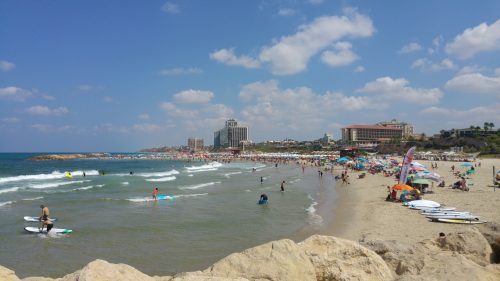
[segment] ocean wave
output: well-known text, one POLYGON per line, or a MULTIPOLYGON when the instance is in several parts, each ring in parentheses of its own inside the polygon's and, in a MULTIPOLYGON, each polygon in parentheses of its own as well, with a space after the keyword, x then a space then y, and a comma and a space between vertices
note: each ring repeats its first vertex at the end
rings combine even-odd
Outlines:
POLYGON ((240 171, 238 172, 233 172, 224 174, 224 175, 226 178, 230 178, 231 175, 241 174, 243 172, 240 171))
POLYGON ((121 182, 122 185, 129 185, 129 182, 121 182))
POLYGON ((319 204, 309 195, 308 194, 308 198, 312 201, 312 203, 309 207, 305 209, 308 214, 309 218, 309 224, 320 225, 323 223, 323 218, 319 215, 316 212, 316 210, 315 206, 319 204))
POLYGON ((24 201, 32 201, 42 199, 45 197, 41 196, 39 197, 29 198, 21 199, 24 201))
POLYGON ((219 184, 222 182, 207 182, 209 183, 195 184, 197 185, 184 186, 178 187, 179 189, 184 190, 191 190, 198 189, 203 187, 210 186, 217 184, 219 184))
POLYGON ((84 180, 80 181, 73 181, 59 182, 55 182, 40 184, 34 184, 29 186, 29 188, 35 189, 39 189, 52 188, 67 185, 82 183, 86 182, 90 182, 90 180, 84 180))
POLYGON ((4 202, 0 202, 0 207, 2 207, 13 203, 16 201, 8 201, 4 202))
POLYGON ((172 181, 176 179, 176 177, 175 176, 171 176, 169 177, 158 178, 152 179, 146 179, 146 181, 153 182, 161 182, 172 181))
POLYGON ((176 198, 191 197, 205 196, 209 194, 207 193, 201 193, 199 194, 191 194, 179 195, 175 195, 176 198))
POLYGON ((219 169, 217 168, 204 168, 206 169, 191 170, 187 172, 192 173, 205 172, 212 171, 216 171, 219 169))
POLYGON ((199 166, 195 166, 187 167, 185 169, 190 172, 192 172, 200 170, 217 170, 217 168, 221 167, 223 164, 214 161, 214 162, 209 163, 204 165, 199 166))
POLYGON ((168 176, 175 175, 179 174, 180 172, 174 169, 166 172, 160 172, 144 173, 140 173, 136 174, 137 176, 146 177, 164 177, 168 176))
MULTIPOLYGON (((52 173, 48 174, 43 174, 23 175, 0 178, 0 183, 14 182, 19 181, 24 181, 31 180, 29 181, 38 180, 45 180, 58 179, 65 178, 66 176, 66 172, 54 171, 52 173)), ((83 176, 83 172, 87 175, 91 176, 95 175, 99 175, 99 172, 96 170, 88 170, 86 171, 70 171, 71 175, 74 176, 83 176)))
POLYGON ((94 186, 84 186, 86 187, 82 187, 74 189, 72 190, 76 191, 81 190, 86 190, 94 188, 94 186))
POLYGON ((15 187, 11 188, 5 189, 0 190, 0 194, 5 193, 18 191, 19 189, 19 187, 15 187))

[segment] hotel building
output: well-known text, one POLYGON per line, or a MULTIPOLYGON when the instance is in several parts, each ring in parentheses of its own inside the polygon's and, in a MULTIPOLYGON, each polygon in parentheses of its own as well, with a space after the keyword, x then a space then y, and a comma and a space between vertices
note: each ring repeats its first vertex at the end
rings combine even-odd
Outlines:
POLYGON ((345 143, 352 143, 350 142, 359 143, 378 143, 395 139, 402 140, 403 133, 402 129, 394 127, 389 126, 375 125, 351 125, 341 129, 342 135, 342 141, 345 143))
POLYGON ((188 138, 188 145, 189 149, 195 151, 202 150, 204 147, 204 140, 199 138, 188 138))
POLYGON ((393 119, 390 121, 380 122, 376 124, 378 125, 385 126, 389 126, 399 128, 402 130, 403 137, 407 137, 415 135, 414 134, 414 128, 412 124, 406 122, 402 122, 395 120, 397 119, 393 119))
POLYGON ((244 142, 249 142, 248 135, 248 127, 238 126, 237 120, 230 119, 225 122, 225 127, 215 132, 214 133, 214 148, 227 147, 238 147, 244 142))

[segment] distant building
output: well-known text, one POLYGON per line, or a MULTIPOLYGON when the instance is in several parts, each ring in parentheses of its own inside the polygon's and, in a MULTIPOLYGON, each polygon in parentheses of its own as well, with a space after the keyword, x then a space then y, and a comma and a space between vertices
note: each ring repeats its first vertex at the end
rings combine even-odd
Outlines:
POLYGON ((333 136, 329 134, 325 133, 323 137, 320 139, 321 143, 325 144, 329 144, 333 142, 333 136))
POLYGON ((199 138, 188 138, 188 145, 189 149, 195 151, 202 150, 204 147, 204 140, 199 138))
POLYGON ((248 127, 238 126, 237 121, 233 119, 230 119, 225 122, 225 127, 215 132, 214 133, 214 148, 229 147, 238 147, 246 143, 249 143, 248 132, 248 127))
POLYGON ((385 126, 389 126, 399 128, 402 130, 403 137, 409 137, 414 135, 414 128, 412 124, 405 122, 401 122, 395 119, 393 119, 390 121, 380 122, 376 124, 378 125, 385 126))
POLYGON ((342 133, 342 141, 345 143, 378 143, 388 141, 395 139, 401 139, 403 135, 401 128, 391 127, 392 126, 372 125, 351 125, 341 129, 342 133))

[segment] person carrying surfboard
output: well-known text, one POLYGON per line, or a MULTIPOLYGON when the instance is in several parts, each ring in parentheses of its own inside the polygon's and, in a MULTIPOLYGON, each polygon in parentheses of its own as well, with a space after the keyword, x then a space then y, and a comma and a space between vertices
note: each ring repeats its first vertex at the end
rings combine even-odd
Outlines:
POLYGON ((157 200, 158 193, 159 191, 157 187, 153 190, 152 195, 153 199, 156 200, 157 200))
POLYGON ((45 225, 47 229, 47 234, 53 227, 53 223, 50 219, 49 217, 50 213, 49 208, 43 205, 39 205, 42 210, 40 218, 39 218, 42 223, 41 225, 40 232, 42 232, 44 228, 45 225))

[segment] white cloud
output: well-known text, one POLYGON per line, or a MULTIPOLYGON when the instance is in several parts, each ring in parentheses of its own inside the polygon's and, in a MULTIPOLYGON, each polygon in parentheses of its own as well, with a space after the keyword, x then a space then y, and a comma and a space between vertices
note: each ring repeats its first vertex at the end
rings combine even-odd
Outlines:
POLYGON ((161 125, 147 123, 144 123, 140 124, 134 124, 132 127, 133 130, 150 133, 153 133, 163 131, 165 130, 165 127, 159 126, 161 125))
POLYGON ((435 72, 443 70, 452 70, 457 68, 457 66, 449 59, 444 59, 440 62, 439 63, 435 63, 426 58, 422 58, 413 62, 411 68, 417 68, 421 70, 422 71, 426 71, 435 72))
POLYGON ((47 124, 35 124, 31 125, 31 127, 37 130, 42 132, 46 132, 51 131, 53 127, 51 125, 47 124))
POLYGON ((180 13, 180 10, 179 5, 176 4, 169 1, 168 1, 162 6, 161 10, 167 13, 172 14, 176 14, 180 13))
POLYGON ((5 117, 7 118, 3 118, 0 120, 4 123, 11 123, 9 124, 17 123, 21 120, 20 119, 15 117, 5 117))
POLYGON ((324 52, 321 56, 321 60, 325 63, 333 67, 338 66, 342 66, 351 64, 359 58, 355 53, 351 51, 352 45, 348 42, 339 42, 335 43, 333 47, 336 51, 331 51, 329 50, 324 52))
POLYGON ((157 74, 164 76, 170 76, 185 75, 202 74, 203 72, 204 71, 200 68, 195 67, 193 68, 180 68, 166 69, 162 70, 157 74))
POLYGON ((458 75, 462 74, 466 74, 480 72, 484 71, 484 68, 477 65, 468 65, 470 66, 465 66, 457 73, 458 75))
POLYGON ((0 99, 10 100, 17 101, 25 101, 27 98, 32 96, 32 92, 28 90, 16 87, 10 86, 11 87, 0 88, 0 99))
POLYGON ((460 92, 471 93, 488 94, 495 95, 500 97, 500 73, 495 73, 496 76, 490 77, 484 75, 480 73, 468 73, 464 74, 460 74, 454 77, 445 84, 446 89, 452 90, 460 92))
POLYGON ((288 8, 280 8, 278 12, 278 15, 283 16, 293 16, 296 12, 295 10, 288 8))
POLYGON ((444 39, 442 35, 438 35, 440 36, 435 37, 432 42, 432 47, 430 47, 427 49, 429 54, 431 54, 431 55, 439 52, 441 44, 444 42, 444 39))
POLYGON ((58 116, 67 114, 70 111, 65 107, 60 107, 52 109, 49 108, 49 107, 37 105, 38 106, 33 106, 26 109, 26 112, 30 114, 37 115, 45 115, 43 116, 53 115, 58 116))
POLYGON ((361 66, 357 66, 354 70, 354 72, 358 73, 363 72, 366 70, 365 67, 361 66))
POLYGON ((55 100, 55 97, 50 95, 44 94, 43 93, 41 97, 46 100, 55 100))
POLYGON ((237 57, 234 53, 234 49, 221 49, 213 52, 209 55, 210 59, 223 63, 230 65, 233 65, 242 66, 246 68, 259 68, 261 63, 257 60, 247 56, 243 56, 237 57))
POLYGON ((210 91, 195 90, 189 89, 191 90, 185 90, 178 93, 174 95, 174 100, 179 103, 207 103, 213 98, 214 94, 210 91))
POLYGON ((13 70, 15 68, 15 64, 11 62, 0 60, 0 70, 4 72, 7 72, 13 70))
POLYGON ((422 48, 423 47, 419 44, 415 42, 412 42, 402 47, 398 52, 398 53, 403 54, 409 53, 421 50, 422 48))
POLYGON ((173 117, 188 118, 196 118, 199 116, 199 112, 197 110, 181 108, 178 107, 174 104, 170 102, 164 102, 160 104, 160 108, 165 111, 166 111, 168 115, 173 117))
MULTIPOLYGON (((343 16, 324 16, 316 18, 311 23, 299 26, 298 31, 292 35, 282 37, 274 41, 273 45, 263 47, 257 59, 246 56, 235 56, 233 49, 221 49, 210 54, 211 59, 224 63, 232 65, 238 65, 250 68, 257 68, 263 63, 269 63, 272 73, 278 75, 287 75, 299 73, 305 70, 310 58, 333 44, 338 40, 345 37, 353 38, 368 37, 372 35, 375 31, 373 24, 370 18, 360 14, 354 9, 345 8, 343 16)), ((326 58, 331 57, 332 53, 326 53, 326 58)), ((333 59, 334 63, 337 61, 333 59)))
POLYGON ((409 82, 405 79, 402 78, 396 79, 389 77, 382 77, 368 83, 362 88, 357 90, 358 92, 374 94, 374 97, 383 101, 397 101, 418 104, 437 104, 443 96, 442 91, 437 88, 428 89, 418 88, 413 88, 408 86, 409 82))
POLYGON ((441 124, 450 124, 450 126, 459 126, 467 128, 471 125, 478 124, 482 124, 486 121, 495 123, 496 124, 500 122, 500 102, 492 105, 480 106, 468 109, 451 109, 440 107, 435 107, 435 106, 427 108, 421 111, 421 114, 429 116, 432 118, 439 118, 441 124))
POLYGON ((372 35, 375 30, 372 23, 371 19, 352 10, 346 10, 346 15, 342 16, 325 16, 317 18, 309 24, 300 26, 298 32, 292 35, 281 37, 274 45, 263 48, 259 56, 259 61, 270 63, 272 74, 285 75, 298 73, 304 71, 310 58, 336 41, 344 37, 368 37, 372 35))
POLYGON ((104 102, 110 103, 114 101, 112 97, 108 96, 104 96, 103 99, 104 102))
POLYGON ((463 33, 456 36, 453 42, 446 45, 446 52, 455 55, 461 59, 467 59, 472 57, 479 52, 496 50, 500 49, 500 19, 490 25, 486 23, 482 23, 475 27, 466 29, 463 33))
POLYGON ((138 115, 138 118, 142 120, 149 120, 150 118, 151 117, 147 114, 142 114, 138 115))

